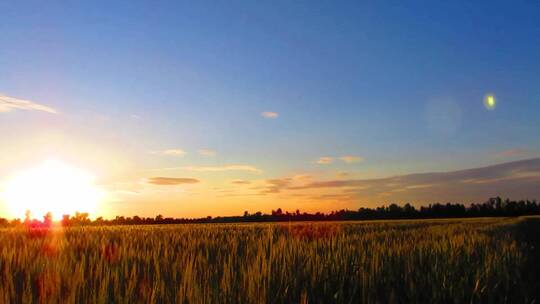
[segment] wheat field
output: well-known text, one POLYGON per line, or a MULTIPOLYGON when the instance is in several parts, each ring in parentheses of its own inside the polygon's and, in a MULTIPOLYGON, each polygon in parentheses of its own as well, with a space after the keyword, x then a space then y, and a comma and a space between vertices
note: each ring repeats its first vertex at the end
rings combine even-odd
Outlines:
POLYGON ((514 218, 474 219, 317 223, 205 224, 150 226, 115 226, 56 228, 48 230, 30 230, 22 228, 0 229, 0 302, 5 303, 360 303, 436 302, 441 303, 489 302, 532 302, 537 296, 535 257, 528 248, 534 246, 520 238, 521 224, 532 219, 514 218))

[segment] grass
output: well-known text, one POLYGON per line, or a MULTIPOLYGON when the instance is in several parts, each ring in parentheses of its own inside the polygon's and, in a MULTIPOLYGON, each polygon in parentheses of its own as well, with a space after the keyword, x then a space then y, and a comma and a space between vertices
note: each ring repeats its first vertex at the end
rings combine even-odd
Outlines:
POLYGON ((538 228, 538 218, 499 218, 495 219, 432 220, 369 222, 265 224, 219 224, 147 226, 78 227, 38 231, 11 228, 0 230, 0 302, 5 303, 234 303, 338 303, 435 302, 442 303, 489 302, 531 302, 538 297, 536 272, 538 257, 533 249, 535 238, 527 237, 528 225, 538 228))

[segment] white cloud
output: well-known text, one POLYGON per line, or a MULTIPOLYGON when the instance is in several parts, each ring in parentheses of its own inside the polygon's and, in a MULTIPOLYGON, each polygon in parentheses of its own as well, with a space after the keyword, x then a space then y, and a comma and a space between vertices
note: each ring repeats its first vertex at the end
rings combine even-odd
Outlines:
POLYGON ((279 114, 280 113, 269 111, 264 111, 266 112, 262 112, 261 115, 262 116, 269 119, 274 119, 278 118, 279 114))
POLYGON ((39 111, 45 112, 53 114, 59 113, 54 109, 50 107, 27 100, 20 99, 0 94, 0 113, 4 112, 8 112, 16 110, 39 111))
POLYGON ((334 159, 333 157, 321 157, 315 162, 318 164, 322 164, 324 165, 333 163, 334 159))
POLYGON ((187 153, 184 150, 180 149, 165 149, 167 150, 157 151, 153 151, 152 154, 166 155, 169 156, 183 156, 187 153))
POLYGON ((253 166, 247 165, 226 165, 222 166, 195 166, 181 167, 176 169, 188 170, 186 171, 208 172, 213 172, 234 171, 243 171, 256 173, 260 173, 263 172, 259 169, 253 166))

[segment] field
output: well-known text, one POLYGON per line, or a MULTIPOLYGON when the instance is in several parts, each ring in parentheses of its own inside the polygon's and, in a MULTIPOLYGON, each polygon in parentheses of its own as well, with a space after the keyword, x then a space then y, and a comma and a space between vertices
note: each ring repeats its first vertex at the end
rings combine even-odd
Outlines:
POLYGON ((529 303, 538 298, 538 253, 534 246, 538 244, 538 219, 534 218, 479 219, 271 224, 208 224, 149 226, 76 227, 47 230, 0 229, 0 303, 7 303, 308 303, 436 302, 441 303, 490 302, 529 303))

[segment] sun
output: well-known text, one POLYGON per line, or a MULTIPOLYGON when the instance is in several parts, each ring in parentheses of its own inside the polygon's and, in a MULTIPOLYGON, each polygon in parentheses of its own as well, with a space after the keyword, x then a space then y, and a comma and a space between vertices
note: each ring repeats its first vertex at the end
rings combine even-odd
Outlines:
POLYGON ((93 185, 93 179, 92 175, 80 169, 75 168, 58 161, 47 161, 39 166, 28 170, 22 171, 17 174, 5 185, 2 197, 13 217, 24 218, 27 210, 30 211, 32 218, 39 218, 49 212, 53 214, 53 219, 58 220, 62 218, 62 215, 68 214, 72 215, 76 212, 87 212, 91 215, 97 211, 99 205, 103 198, 104 194, 101 190, 93 185))

